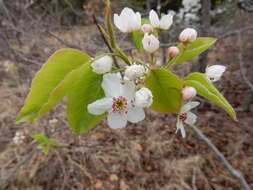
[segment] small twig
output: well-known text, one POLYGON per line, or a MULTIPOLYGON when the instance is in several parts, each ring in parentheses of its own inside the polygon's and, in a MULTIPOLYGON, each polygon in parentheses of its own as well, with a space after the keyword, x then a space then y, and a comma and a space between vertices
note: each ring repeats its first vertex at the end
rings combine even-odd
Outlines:
POLYGON ((48 35, 49 34, 63 44, 67 46, 67 47, 74 48, 81 50, 81 48, 76 45, 72 44, 69 43, 63 40, 56 35, 50 31, 47 31, 48 35))
POLYGON ((39 151, 36 147, 31 151, 23 158, 22 159, 17 165, 16 167, 9 172, 7 174, 4 178, 0 179, 0 189, 5 189, 9 183, 9 182, 12 178, 13 177, 15 176, 17 172, 20 168, 23 165, 30 161, 30 160, 35 153, 39 151))
POLYGON ((192 186, 193 190, 197 190, 196 183, 196 170, 197 169, 193 168, 193 172, 192 181, 192 186))
POLYGON ((242 54, 242 50, 241 43, 242 45, 241 40, 241 33, 239 30, 238 34, 239 48, 238 56, 240 68, 240 72, 246 84, 248 85, 252 92, 253 92, 253 85, 249 80, 247 77, 245 72, 243 59, 242 54))
MULTIPOLYGON (((100 33, 103 40, 110 52, 111 53, 115 53, 112 49, 104 35, 103 32, 99 26, 97 19, 95 15, 93 15, 93 18, 94 22, 98 29, 100 33)), ((112 59, 113 58, 114 63, 117 68, 120 68, 119 64, 118 64, 116 59, 113 55, 112 59)))
POLYGON ((217 156, 225 167, 229 170, 230 174, 240 181, 240 183, 243 187, 246 190, 252 190, 251 188, 241 173, 236 170, 228 161, 224 156, 218 149, 211 141, 211 140, 202 133, 197 127, 193 125, 189 125, 189 126, 201 140, 205 142, 208 147, 212 149, 212 150, 217 156))

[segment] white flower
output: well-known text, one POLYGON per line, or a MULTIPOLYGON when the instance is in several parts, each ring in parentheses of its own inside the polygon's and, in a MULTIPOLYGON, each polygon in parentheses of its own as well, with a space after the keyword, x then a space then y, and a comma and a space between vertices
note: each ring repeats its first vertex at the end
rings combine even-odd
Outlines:
POLYGON ((155 28, 163 29, 165 30, 169 29, 173 22, 173 15, 171 14, 164 15, 160 18, 162 19, 160 21, 159 18, 157 14, 154 10, 151 10, 149 14, 149 18, 151 25, 155 28))
POLYGON ((149 107, 153 102, 153 96, 151 91, 147 88, 144 87, 140 89, 141 90, 136 91, 135 96, 135 105, 139 107, 149 107))
POLYGON ((183 96, 183 100, 189 100, 193 98, 197 95, 196 89, 193 87, 187 86, 183 88, 182 92, 183 96))
POLYGON ((123 9, 120 15, 116 14, 114 14, 114 23, 116 26, 121 32, 128 33, 138 30, 141 28, 141 16, 139 12, 136 12, 136 13, 131 9, 126 7, 126 8, 123 9))
POLYGON ((126 126, 127 121, 134 123, 141 121, 145 118, 145 114, 143 108, 138 107, 134 105, 134 99, 135 85, 133 81, 127 81, 123 84, 121 84, 120 79, 116 73, 108 73, 103 76, 102 87, 105 93, 105 97, 94 102, 88 105, 88 112, 94 115, 100 115, 106 112, 108 112, 107 120, 110 127, 115 129, 118 128, 122 128, 126 126))
POLYGON ((226 67, 221 65, 214 65, 206 68, 206 72, 205 74, 207 78, 208 79, 212 82, 215 82, 219 80, 225 71, 226 69, 226 67))
POLYGON ((24 136, 23 132, 21 132, 17 131, 15 134, 15 136, 13 138, 13 142, 18 145, 23 143, 26 137, 24 136))
POLYGON ((159 41, 155 36, 151 34, 152 35, 150 35, 146 33, 145 32, 144 38, 142 40, 143 47, 145 50, 146 51, 150 53, 153 53, 159 49, 160 42, 159 41))
POLYGON ((143 24, 141 27, 142 34, 143 32, 144 34, 147 33, 151 32, 153 28, 152 27, 150 24, 143 24))
POLYGON ((93 72, 100 74, 103 74, 110 71, 112 67, 113 60, 111 56, 104 56, 98 59, 93 62, 92 61, 91 67, 93 68, 93 72))
POLYGON ((133 80, 134 80, 141 77, 145 74, 145 69, 142 65, 138 65, 134 64, 135 65, 128 66, 125 71, 125 75, 128 79, 133 80))
POLYGON ((197 31, 195 29, 191 28, 187 28, 185 29, 180 33, 179 37, 179 41, 184 42, 182 43, 187 43, 195 41, 197 38, 197 31))
POLYGON ((176 133, 179 129, 180 130, 183 138, 186 136, 185 130, 183 124, 184 123, 192 125, 195 124, 196 120, 197 120, 197 116, 191 112, 189 111, 199 105, 199 102, 193 101, 191 102, 189 102, 183 106, 182 107, 178 115, 177 120, 177 128, 176 133))
POLYGON ((172 46, 168 48, 168 54, 170 58, 176 57, 180 52, 179 48, 175 46, 172 46))

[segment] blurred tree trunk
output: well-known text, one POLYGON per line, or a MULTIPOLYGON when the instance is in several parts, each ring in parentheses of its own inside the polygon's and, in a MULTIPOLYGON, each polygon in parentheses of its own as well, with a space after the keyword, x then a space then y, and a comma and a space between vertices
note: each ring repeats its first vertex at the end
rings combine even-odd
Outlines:
MULTIPOLYGON (((210 13, 211 9, 211 0, 201 0, 201 27, 200 36, 202 37, 206 37, 211 35, 211 31, 210 33, 211 27, 211 17, 210 13)), ((200 55, 199 58, 199 64, 198 64, 194 67, 193 68, 194 71, 205 72, 205 69, 207 65, 207 59, 208 51, 206 51, 200 55)))

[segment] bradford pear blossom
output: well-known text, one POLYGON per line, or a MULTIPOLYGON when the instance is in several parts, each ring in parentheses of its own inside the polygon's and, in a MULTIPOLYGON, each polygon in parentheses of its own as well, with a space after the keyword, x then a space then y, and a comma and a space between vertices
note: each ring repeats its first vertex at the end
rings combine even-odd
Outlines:
POLYGON ((138 79, 136 78, 142 77, 145 73, 145 69, 142 65, 138 65, 134 64, 130 66, 127 66, 126 70, 125 71, 125 75, 128 79, 133 80, 138 79))
POLYGON ((195 41, 197 38, 197 31, 195 29, 191 28, 187 28, 185 29, 181 32, 179 36, 179 40, 184 43, 187 43, 195 41))
POLYGON ((95 72, 99 74, 102 74, 110 71, 111 70, 113 61, 112 57, 108 56, 104 56, 94 61, 91 65, 91 66, 93 70, 93 72, 95 72))
POLYGON ((207 78, 208 79, 212 82, 215 82, 219 80, 225 71, 226 69, 226 67, 221 65, 214 65, 206 68, 206 72, 205 74, 207 78))
POLYGON ((118 128, 122 128, 126 126, 127 121, 134 123, 141 121, 145 118, 145 114, 143 108, 134 105, 135 86, 134 82, 130 81, 125 81, 125 83, 121 85, 121 80, 117 74, 118 73, 108 73, 103 76, 102 87, 105 93, 105 97, 94 102, 88 105, 88 112, 94 115, 100 115, 106 112, 108 112, 107 120, 110 127, 115 129, 118 128))
POLYGON ((163 29, 165 30, 169 29, 173 22, 173 15, 171 14, 167 14, 162 16, 161 19, 159 19, 158 14, 153 10, 151 10, 149 14, 149 18, 151 25, 155 28, 163 29))
POLYGON ((128 33, 138 30, 141 28, 141 16, 139 12, 137 12, 135 13, 131 8, 125 7, 127 8, 124 8, 120 14, 121 15, 115 14, 114 15, 114 23, 116 26, 121 32, 128 33))
POLYGON ((151 32, 153 28, 152 29, 152 25, 148 24, 143 24, 141 27, 142 34, 143 32, 144 34, 147 33, 151 32))
POLYGON ((196 115, 189 111, 199 105, 199 102, 195 101, 191 101, 193 102, 189 102, 183 106, 182 107, 177 117, 177 128, 176 133, 180 129, 183 139, 186 135, 183 123, 184 125, 184 123, 192 125, 196 123, 197 117, 196 115))
POLYGON ((136 91, 135 96, 135 105, 139 107, 149 107, 153 102, 153 96, 151 91, 147 88, 144 87, 140 89, 141 90, 136 91))
POLYGON ((159 49, 160 42, 159 41, 155 36, 151 34, 152 35, 150 35, 146 33, 145 32, 144 39, 143 37, 142 42, 144 50, 150 53, 153 53, 159 49))
POLYGON ((180 52, 179 48, 176 47, 176 46, 172 46, 168 48, 168 54, 170 58, 176 57, 179 53, 180 52))
POLYGON ((183 100, 189 100, 193 98, 197 95, 196 89, 193 87, 187 86, 183 88, 182 92, 183 96, 183 100))

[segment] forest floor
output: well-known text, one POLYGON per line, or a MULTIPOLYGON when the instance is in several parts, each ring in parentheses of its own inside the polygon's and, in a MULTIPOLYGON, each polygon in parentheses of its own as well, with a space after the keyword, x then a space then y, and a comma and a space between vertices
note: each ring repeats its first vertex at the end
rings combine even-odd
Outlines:
MULTIPOLYGON (((27 43, 18 50, 28 58, 39 60, 35 62, 31 60, 29 64, 15 62, 15 57, 11 54, 3 55, 0 59, 0 185, 5 177, 9 179, 4 188, 10 190, 39 190, 82 189, 91 190, 95 189, 114 190, 206 190, 236 190, 241 189, 240 184, 234 179, 209 148, 195 136, 193 132, 187 129, 187 136, 184 140, 180 134, 175 134, 176 126, 175 118, 170 115, 156 113, 148 110, 146 119, 137 125, 129 124, 126 128, 119 130, 111 130, 104 121, 87 133, 76 137, 70 130, 66 121, 64 101, 46 115, 38 123, 23 123, 16 126, 13 122, 24 102, 32 79, 45 60, 56 50, 66 45, 49 35, 43 37, 39 36, 32 39, 26 39, 27 43), (54 149, 46 156, 36 147, 31 135, 49 133, 51 138, 55 138, 62 146, 54 149), (13 143, 13 138, 18 130, 26 137, 19 145, 13 143)), ((217 42, 208 55, 208 64, 221 64, 227 66, 227 71, 221 81, 216 83, 217 87, 237 110, 238 122, 233 121, 220 109, 203 101, 198 111, 198 121, 197 125, 213 142, 231 163, 237 169, 243 174, 248 182, 253 186, 253 110, 252 93, 241 76, 238 57, 238 42, 236 36, 232 35, 217 42)), ((82 48, 87 53, 94 56, 106 50, 94 25, 87 27, 75 27, 70 30, 54 32, 62 39, 82 48)), ((244 51, 243 56, 245 63, 253 60, 253 31, 247 31, 243 36, 244 51)), ((187 74, 196 60, 192 62, 183 64, 183 70, 176 66, 175 71, 183 76, 187 74)), ((247 75, 252 82, 253 65, 246 63, 245 67, 247 75)))

